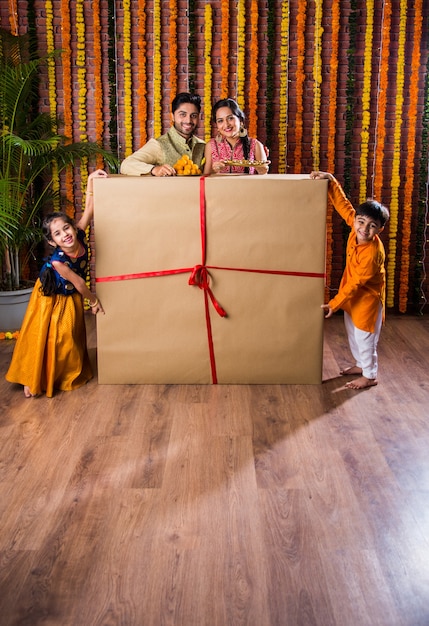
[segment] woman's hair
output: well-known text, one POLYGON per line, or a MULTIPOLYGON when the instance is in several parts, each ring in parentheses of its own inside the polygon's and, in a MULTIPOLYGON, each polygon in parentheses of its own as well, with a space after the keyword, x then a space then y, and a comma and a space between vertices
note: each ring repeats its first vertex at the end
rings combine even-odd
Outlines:
MULTIPOLYGON (((41 285, 39 289, 46 296, 50 296, 56 293, 57 282, 55 272, 50 262, 50 256, 44 265, 40 275, 40 279, 41 285)), ((53 245, 51 230, 51 224, 53 220, 59 218, 61 219, 75 228, 74 220, 64 212, 56 211, 57 212, 50 213, 46 215, 42 223, 42 231, 44 237, 50 245, 53 245)))
POLYGON ((43 235, 49 244, 50 243, 52 246, 51 224, 53 220, 59 218, 63 220, 64 222, 69 224, 75 228, 75 224, 73 219, 65 213, 60 211, 56 211, 46 215, 42 223, 42 231, 43 235))
MULTIPOLYGON (((245 118, 245 114, 239 106, 236 101, 231 98, 226 98, 218 101, 212 106, 211 120, 213 124, 216 124, 216 114, 219 109, 223 107, 226 107, 230 109, 233 115, 237 117, 240 121, 240 125, 244 127, 245 118)), ((250 142, 247 132, 245 136, 239 136, 243 146, 243 151, 244 159, 248 160, 250 151, 250 142)))

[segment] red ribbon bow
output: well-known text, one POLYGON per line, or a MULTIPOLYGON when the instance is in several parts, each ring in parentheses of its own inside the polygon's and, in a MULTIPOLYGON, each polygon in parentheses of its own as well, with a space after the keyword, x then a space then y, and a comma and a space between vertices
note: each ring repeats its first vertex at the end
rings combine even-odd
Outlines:
POLYGON ((195 285, 205 292, 209 296, 212 303, 218 314, 222 317, 226 317, 227 315, 226 311, 224 310, 215 297, 209 285, 210 279, 210 275, 206 266, 198 264, 194 267, 191 273, 188 283, 190 285, 195 285))

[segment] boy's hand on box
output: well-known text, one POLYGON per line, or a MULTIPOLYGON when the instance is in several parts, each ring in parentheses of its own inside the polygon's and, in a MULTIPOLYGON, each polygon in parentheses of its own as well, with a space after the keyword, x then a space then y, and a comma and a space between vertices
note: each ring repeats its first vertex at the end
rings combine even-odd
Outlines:
POLYGON ((329 318, 333 315, 333 311, 329 305, 327 304, 323 304, 325 305, 321 305, 321 307, 325 312, 325 318, 329 318))
POLYGON ((334 178, 332 174, 327 172, 319 171, 314 171, 310 173, 310 178, 313 179, 324 179, 333 180, 334 178))

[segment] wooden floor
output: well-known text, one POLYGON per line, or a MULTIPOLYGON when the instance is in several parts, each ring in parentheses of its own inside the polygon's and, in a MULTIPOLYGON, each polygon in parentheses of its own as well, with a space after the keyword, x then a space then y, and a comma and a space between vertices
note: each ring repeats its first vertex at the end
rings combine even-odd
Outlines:
MULTIPOLYGON (((0 341, 0 625, 122 626, 314 626, 428 626, 429 614, 429 317, 389 317, 381 335, 379 386, 360 392, 345 389, 337 371, 349 360, 341 315, 326 321, 323 385, 315 386, 98 386, 96 379, 75 392, 57 394, 54 398, 25 399, 21 389, 3 380, 14 344, 0 341)), ((95 362, 95 331, 89 315, 90 354, 95 362)))

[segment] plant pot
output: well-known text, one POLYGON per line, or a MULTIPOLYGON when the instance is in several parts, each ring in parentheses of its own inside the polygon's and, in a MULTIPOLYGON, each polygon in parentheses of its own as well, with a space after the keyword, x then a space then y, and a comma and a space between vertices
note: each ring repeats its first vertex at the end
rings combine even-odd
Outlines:
POLYGON ((33 286, 19 290, 13 291, 0 291, 0 332, 15 331, 20 329, 33 288, 33 286))

